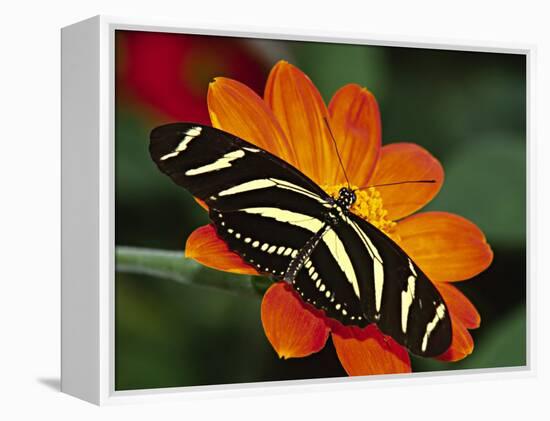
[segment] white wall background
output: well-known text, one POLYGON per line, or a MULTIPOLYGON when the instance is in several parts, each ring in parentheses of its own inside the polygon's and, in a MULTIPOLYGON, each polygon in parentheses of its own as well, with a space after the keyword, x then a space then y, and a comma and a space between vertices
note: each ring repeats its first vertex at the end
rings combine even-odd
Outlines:
POLYGON ((424 419, 452 420, 477 419, 541 419, 549 415, 548 400, 550 386, 549 359, 549 270, 545 265, 549 251, 544 240, 549 233, 546 215, 550 213, 548 200, 550 120, 550 33, 545 2, 527 0, 520 2, 463 0, 459 2, 425 1, 365 1, 339 0, 334 2, 283 0, 270 1, 220 0, 197 1, 181 0, 97 0, 92 2, 19 0, 0 5, 0 105, 0 204, 0 330, 0 418, 5 420, 34 419, 86 420, 90 419, 131 420, 213 418, 277 420, 306 419, 359 420, 424 419), (535 328, 537 376, 528 378, 472 382, 467 376, 448 384, 433 382, 404 386, 363 387, 325 392, 273 395, 211 400, 98 408, 59 393, 60 219, 60 142, 59 138, 60 28, 98 13, 114 15, 176 20, 184 25, 203 24, 231 24, 255 27, 258 32, 264 27, 342 31, 389 37, 396 36, 435 41, 456 40, 464 44, 473 41, 537 44, 533 120, 533 139, 536 144, 535 171, 532 176, 536 185, 531 191, 536 213, 532 226, 532 281, 535 287, 537 311, 535 328))

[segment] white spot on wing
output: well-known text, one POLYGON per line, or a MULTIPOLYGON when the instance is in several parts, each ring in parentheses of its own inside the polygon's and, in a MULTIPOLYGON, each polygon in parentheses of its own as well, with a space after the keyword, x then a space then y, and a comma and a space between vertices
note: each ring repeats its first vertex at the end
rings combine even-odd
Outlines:
POLYGON ((161 157, 160 160, 164 160, 176 156, 181 152, 185 150, 190 142, 201 133, 202 127, 196 126, 198 127, 193 127, 187 130, 186 135, 182 141, 178 145, 174 151, 161 157))
POLYGON ((382 295, 384 283, 384 277, 383 262, 377 249, 363 230, 354 222, 347 218, 346 217, 346 222, 355 230, 363 242, 370 256, 373 260, 374 276, 375 302, 376 312, 379 312, 381 307, 382 295))
POLYGON ((236 160, 245 156, 245 152, 240 149, 230 152, 226 153, 222 158, 220 158, 214 162, 194 169, 187 170, 185 173, 186 176, 193 176, 219 170, 224 168, 228 168, 232 166, 231 162, 236 160))
POLYGON ((436 327, 440 320, 442 320, 445 316, 445 307, 442 302, 436 309, 436 313, 432 321, 428 323, 426 327, 426 331, 421 346, 422 352, 425 352, 427 348, 427 344, 430 336, 432 332, 436 327))
POLYGON ((248 208, 240 209, 244 212, 251 214, 256 214, 267 218, 271 218, 281 222, 286 223, 303 228, 311 232, 316 233, 324 226, 324 222, 311 216, 273 207, 255 207, 253 208, 248 208))
POLYGON ((202 131, 202 127, 198 126, 197 126, 189 129, 188 130, 186 133, 186 135, 188 135, 192 137, 195 137, 199 135, 202 131))
POLYGON ((402 330, 405 334, 407 329, 408 317, 409 311, 415 296, 415 286, 416 278, 413 276, 409 276, 408 281, 407 290, 401 292, 401 314, 402 330))
POLYGON ((170 158, 177 156, 180 153, 178 152, 172 152, 170 153, 169 153, 165 155, 164 155, 159 159, 162 161, 167 159, 170 158))
POLYGON ((355 294, 359 299, 360 297, 359 284, 350 258, 343 243, 333 230, 328 230, 323 237, 323 241, 328 248, 341 269, 352 286, 355 294))
POLYGON ((275 186, 275 184, 272 180, 268 179, 257 179, 259 180, 254 180, 243 183, 222 191, 218 193, 218 196, 226 196, 244 192, 271 187, 275 186))
POLYGON ((408 258, 408 261, 409 267, 411 271, 415 278, 416 277, 418 276, 416 272, 414 267, 410 258, 408 258))
MULTIPOLYGON (((289 190, 313 199, 320 203, 325 204, 326 200, 322 198, 318 195, 300 186, 294 184, 287 181, 274 178, 251 180, 222 191, 217 195, 222 196, 226 196, 266 188, 275 187, 286 190, 289 190)), ((243 148, 248 150, 251 148, 243 148)))

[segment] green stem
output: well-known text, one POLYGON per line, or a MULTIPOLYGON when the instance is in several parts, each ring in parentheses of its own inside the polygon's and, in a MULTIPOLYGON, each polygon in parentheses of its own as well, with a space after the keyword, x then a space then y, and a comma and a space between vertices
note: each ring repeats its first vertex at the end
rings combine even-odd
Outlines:
POLYGON ((194 260, 185 258, 183 251, 173 251, 121 246, 116 246, 116 272, 138 274, 151 276, 175 281, 188 285, 212 288, 229 292, 240 295, 246 295, 258 297, 262 295, 272 283, 271 279, 259 276, 243 275, 238 275, 216 270, 203 266, 194 260))

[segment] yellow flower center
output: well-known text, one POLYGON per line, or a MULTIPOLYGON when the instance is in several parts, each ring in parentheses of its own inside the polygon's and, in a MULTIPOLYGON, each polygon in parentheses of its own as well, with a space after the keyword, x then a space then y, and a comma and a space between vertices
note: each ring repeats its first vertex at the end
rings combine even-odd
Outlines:
MULTIPOLYGON (((382 231, 391 238, 393 229, 397 223, 387 218, 388 211, 383 208, 383 201, 379 192, 373 187, 369 188, 360 190, 355 190, 356 201, 350 208, 351 212, 366 220, 373 225, 382 231)), ((336 199, 341 188, 349 186, 346 184, 339 184, 337 185, 323 185, 322 188, 330 195, 336 199)), ((355 189, 358 187, 353 185, 350 188, 355 189)))

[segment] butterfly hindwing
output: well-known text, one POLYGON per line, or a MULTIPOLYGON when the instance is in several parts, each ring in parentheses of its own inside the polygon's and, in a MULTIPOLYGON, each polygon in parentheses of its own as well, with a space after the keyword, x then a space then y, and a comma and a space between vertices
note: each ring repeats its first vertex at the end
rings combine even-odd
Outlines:
POLYGON ((432 356, 441 354, 449 347, 451 339, 450 319, 445 305, 439 293, 418 266, 385 234, 357 216, 350 214, 325 233, 296 278, 294 286, 305 301, 325 311, 328 316, 348 325, 363 327, 374 321, 383 333, 389 335, 417 355, 432 356))
POLYGON ((260 273, 281 278, 291 261, 297 254, 302 244, 306 242, 312 233, 307 230, 298 228, 287 222, 280 222, 273 218, 243 211, 233 211, 225 212, 211 209, 210 215, 219 237, 226 242, 229 248, 239 254, 243 260, 252 266, 260 273))
POLYGON ((340 230, 338 226, 330 229, 323 235, 322 239, 315 248, 294 281, 294 287, 305 301, 324 311, 330 317, 339 321, 345 325, 365 326, 368 322, 364 314, 360 298, 361 294, 357 272, 349 265, 351 261, 345 246, 338 236, 340 230))
POLYGON ((391 239, 372 225, 351 213, 346 221, 353 226, 354 230, 374 256, 374 266, 372 275, 367 282, 371 283, 374 292, 362 302, 371 303, 364 308, 367 317, 376 322, 379 328, 415 354, 425 356, 436 356, 446 351, 450 345, 452 337, 451 321, 448 309, 441 296, 430 280, 405 252, 391 239))

